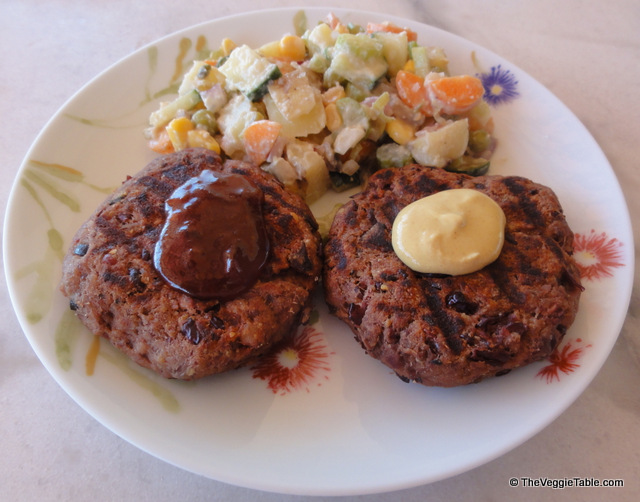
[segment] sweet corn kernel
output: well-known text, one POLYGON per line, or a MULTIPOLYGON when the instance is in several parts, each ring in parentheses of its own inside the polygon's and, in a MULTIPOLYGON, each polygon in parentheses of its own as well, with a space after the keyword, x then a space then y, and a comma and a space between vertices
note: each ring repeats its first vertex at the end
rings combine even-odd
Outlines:
POLYGON ((299 61, 304 59, 306 55, 306 46, 301 37, 292 35, 284 35, 280 41, 280 49, 281 57, 295 61, 299 61))
POLYGON ((326 126, 329 131, 333 132, 339 129, 342 125, 343 121, 336 104, 332 102, 325 106, 326 126))
POLYGON ((224 56, 228 56, 235 47, 236 49, 236 45, 231 39, 227 38, 224 38, 221 43, 221 49, 224 55, 224 56))
POLYGON ((280 41, 276 40, 268 43, 260 47, 257 51, 260 55, 265 56, 263 57, 277 58, 281 57, 281 50, 280 41))
POLYGON ((195 129, 187 131, 187 140, 189 147, 198 148, 206 148, 210 150, 214 151, 219 154, 221 153, 221 149, 217 141, 213 138, 209 132, 203 129, 195 129))
POLYGON ((322 98, 325 105, 332 103, 335 103, 339 99, 346 97, 345 89, 340 85, 335 85, 327 90, 322 94, 322 98))
POLYGON ((415 132, 412 125, 400 119, 393 119, 387 123, 385 130, 394 142, 401 145, 405 145, 415 137, 415 132))
POLYGON ((410 72, 414 72, 415 70, 415 64, 413 60, 409 59, 405 64, 403 68, 404 71, 410 72))
POLYGON ((194 129, 193 123, 186 117, 181 117, 174 119, 167 125, 166 130, 175 151, 178 151, 188 147, 188 132, 194 129))

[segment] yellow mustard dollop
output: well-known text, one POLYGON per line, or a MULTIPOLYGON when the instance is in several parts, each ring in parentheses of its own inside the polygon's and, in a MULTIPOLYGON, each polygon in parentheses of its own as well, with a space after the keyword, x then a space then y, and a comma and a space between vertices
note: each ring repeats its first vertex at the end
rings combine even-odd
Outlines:
POLYGON ((423 273, 433 273, 453 275, 462 275, 477 271, 497 259, 503 247, 506 218, 500 206, 487 195, 472 189, 450 189, 420 199, 402 209, 394 221, 392 231, 392 242, 394 250, 400 259, 413 270, 423 273))

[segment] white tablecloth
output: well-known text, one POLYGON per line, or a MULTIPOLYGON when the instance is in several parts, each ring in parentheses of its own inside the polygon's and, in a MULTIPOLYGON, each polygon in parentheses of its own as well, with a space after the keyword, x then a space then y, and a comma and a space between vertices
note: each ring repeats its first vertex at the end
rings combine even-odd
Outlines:
MULTIPOLYGON (((544 84, 580 118, 603 149, 621 183, 633 219, 640 217, 640 153, 640 2, 629 0, 602 2, 538 0, 512 2, 447 0, 409 1, 355 0, 339 1, 236 0, 232 2, 144 0, 74 1, 0 0, 0 168, 4 182, 0 191, 3 213, 14 177, 29 147, 49 118, 76 90, 101 71, 147 43, 185 27, 217 17, 264 8, 299 5, 338 6, 382 12, 414 19, 458 34, 505 57, 544 84)), ((13 313, 5 285, 0 290, 0 501, 116 500, 159 501, 187 500, 290 501, 307 498, 259 492, 206 479, 164 463, 120 439, 81 409, 51 378, 33 352, 13 313)), ((499 500, 539 500, 550 497, 566 500, 639 500, 640 491, 640 347, 637 316, 640 304, 636 290, 623 330, 607 362, 589 387, 566 412, 532 439, 496 460, 446 480, 400 492, 362 496, 361 501, 499 500), (511 476, 563 478, 572 476, 625 479, 625 488, 510 488, 508 481, 511 476)), ((640 227, 634 228, 637 243, 640 227)))

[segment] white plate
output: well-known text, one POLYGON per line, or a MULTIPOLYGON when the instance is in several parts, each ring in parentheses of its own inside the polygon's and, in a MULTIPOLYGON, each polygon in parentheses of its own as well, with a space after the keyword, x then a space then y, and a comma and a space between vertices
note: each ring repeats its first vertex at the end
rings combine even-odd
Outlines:
MULTIPOLYGON (((237 485, 282 493, 340 495, 388 491, 432 482, 478 466, 514 448, 546 426, 577 398, 601 367, 616 340, 628 307, 633 277, 633 242, 628 212, 615 176, 597 144, 573 114, 542 86, 510 62, 459 37, 422 24, 372 13, 334 10, 344 21, 361 22, 390 20, 418 31, 420 43, 445 47, 454 72, 497 76, 503 87, 491 86, 493 97, 516 93, 493 107, 499 143, 491 172, 525 175, 554 188, 578 237, 578 259, 585 265, 584 291, 578 317, 568 334, 558 357, 476 385, 448 390, 404 384, 384 366, 365 355, 346 328, 328 314, 319 296, 320 319, 279 362, 296 371, 296 353, 310 374, 283 386, 261 378, 259 370, 249 368, 188 384, 164 380, 128 362, 105 343, 100 344, 94 373, 89 375, 85 366, 94 338, 79 325, 58 289, 61 256, 77 228, 111 189, 152 159, 141 132, 175 71, 181 44, 190 43, 184 61, 193 58, 198 42, 215 49, 224 36, 253 47, 293 31, 294 9, 283 9, 214 20, 174 34, 132 54, 87 84, 54 116, 32 146, 18 174, 10 200, 4 231, 5 266, 12 299, 22 326, 37 355, 54 378, 84 409, 112 431, 149 453, 192 472, 237 485)), ((306 9, 309 25, 325 17, 326 10, 306 9)), ((320 214, 332 204, 326 200, 313 208, 320 214)))

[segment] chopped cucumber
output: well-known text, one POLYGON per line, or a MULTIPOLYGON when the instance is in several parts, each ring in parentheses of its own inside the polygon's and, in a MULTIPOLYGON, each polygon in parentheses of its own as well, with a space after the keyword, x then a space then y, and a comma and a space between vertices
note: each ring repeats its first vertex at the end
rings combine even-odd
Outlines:
POLYGON ((332 189, 337 192, 342 192, 360 185, 360 177, 358 173, 350 175, 338 172, 333 172, 333 171, 329 173, 331 184, 332 189))
POLYGON ((227 84, 243 93, 246 97, 252 101, 259 101, 267 92, 267 87, 270 81, 277 79, 281 76, 281 72, 278 66, 267 59, 261 56, 247 45, 243 45, 234 49, 225 62, 221 65, 219 69, 225 76, 227 80, 227 84))
POLYGON ((387 73, 388 65, 383 54, 383 43, 367 34, 360 33, 356 34, 340 34, 335 42, 330 66, 327 71, 333 79, 343 79, 355 85, 369 89, 373 88, 377 81, 387 73))
POLYGON ((445 170, 450 172, 463 173, 473 176, 480 176, 486 174, 490 166, 490 162, 486 159, 478 157, 463 156, 455 159, 445 166, 445 170))
POLYGON ((161 127, 166 125, 174 118, 180 110, 190 110, 202 102, 201 96, 197 90, 193 89, 185 94, 180 96, 173 101, 165 105, 161 108, 153 112, 150 116, 149 122, 152 127, 161 127))
POLYGON ((382 53, 388 65, 388 71, 391 76, 393 76, 404 67, 409 57, 408 41, 406 32, 398 33, 377 32, 373 36, 374 38, 382 43, 382 53))

